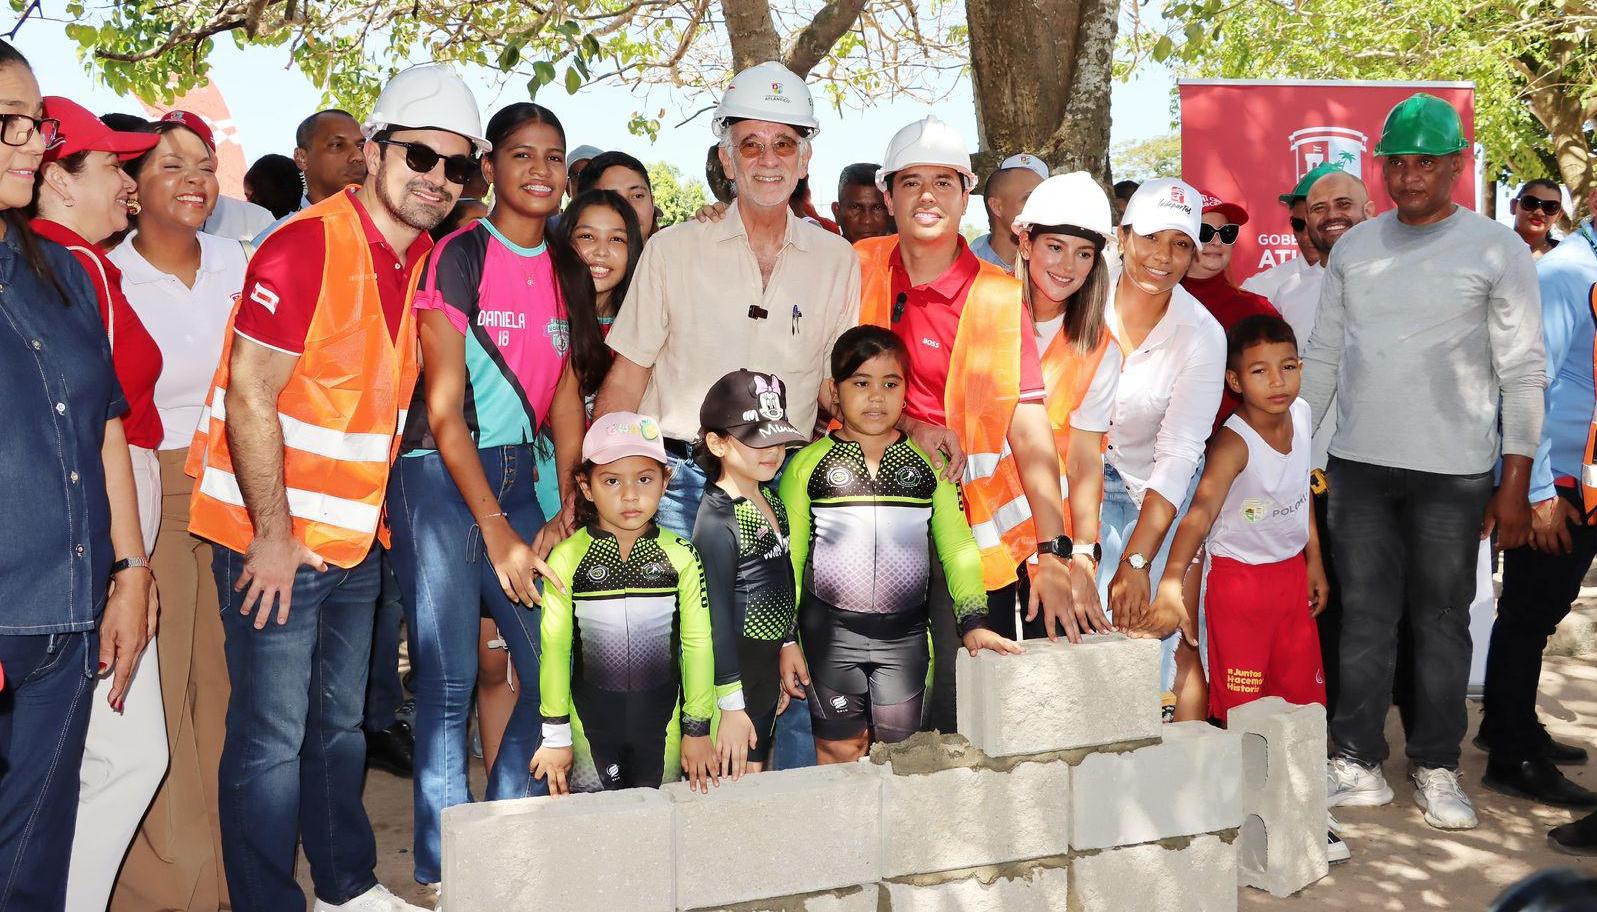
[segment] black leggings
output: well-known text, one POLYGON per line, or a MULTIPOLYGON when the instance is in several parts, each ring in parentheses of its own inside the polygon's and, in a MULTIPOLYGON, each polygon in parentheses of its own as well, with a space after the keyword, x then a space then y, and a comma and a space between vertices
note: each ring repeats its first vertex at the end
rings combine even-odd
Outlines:
POLYGON ((871 727, 878 741, 897 742, 919 729, 930 661, 925 610, 883 615, 867 615, 841 611, 810 603, 800 613, 804 647, 812 681, 808 702, 815 736, 823 740, 849 740, 871 727))

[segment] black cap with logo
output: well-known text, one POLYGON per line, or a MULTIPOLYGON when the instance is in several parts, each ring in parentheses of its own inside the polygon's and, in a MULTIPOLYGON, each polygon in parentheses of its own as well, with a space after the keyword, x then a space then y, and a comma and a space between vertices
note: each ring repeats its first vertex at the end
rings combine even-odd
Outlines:
POLYGON ((806 444, 810 439, 788 421, 785 385, 774 375, 742 369, 725 375, 713 385, 707 394, 700 410, 700 424, 703 429, 727 433, 746 445, 757 448, 806 444))

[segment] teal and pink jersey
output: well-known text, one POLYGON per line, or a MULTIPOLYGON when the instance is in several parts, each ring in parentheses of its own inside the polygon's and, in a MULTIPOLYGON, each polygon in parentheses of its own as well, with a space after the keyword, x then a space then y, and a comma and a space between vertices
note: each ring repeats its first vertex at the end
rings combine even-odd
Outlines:
MULTIPOLYGON (((543 423, 568 357, 570 345, 568 317, 547 247, 524 248, 508 240, 483 218, 444 237, 435 246, 413 302, 417 311, 440 310, 465 337, 467 378, 464 406, 465 419, 479 448, 532 442, 543 423)), ((423 386, 418 384, 418 400, 410 410, 403 448, 407 455, 436 450, 420 397, 423 386)))

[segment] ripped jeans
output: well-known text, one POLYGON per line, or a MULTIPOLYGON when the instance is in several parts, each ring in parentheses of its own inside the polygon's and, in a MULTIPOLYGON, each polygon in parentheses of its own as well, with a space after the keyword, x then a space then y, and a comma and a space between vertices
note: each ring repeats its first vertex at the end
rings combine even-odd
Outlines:
POLYGON ((1391 705, 1400 626, 1406 611, 1412 632, 1413 724, 1406 746, 1408 758, 1419 767, 1456 769, 1467 724, 1465 700, 1471 662, 1470 608, 1475 592, 1475 569, 1484 511, 1493 488, 1492 474, 1446 475, 1353 462, 1334 457, 1329 460, 1329 526, 1343 609, 1340 643, 1340 694, 1330 728, 1332 752, 1373 768, 1389 756, 1384 726, 1391 705))

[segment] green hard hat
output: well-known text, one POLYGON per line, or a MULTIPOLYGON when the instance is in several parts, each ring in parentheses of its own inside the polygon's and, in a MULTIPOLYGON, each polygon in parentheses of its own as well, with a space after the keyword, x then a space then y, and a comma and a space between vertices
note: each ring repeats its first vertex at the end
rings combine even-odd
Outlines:
POLYGON ((1461 151, 1468 146, 1458 112, 1445 101, 1427 93, 1416 93, 1393 107, 1385 120, 1380 141, 1373 152, 1377 156, 1410 155, 1447 155, 1461 151))
POLYGON ((1306 198, 1310 189, 1316 181, 1328 174, 1345 170, 1340 163, 1327 162, 1319 165, 1312 169, 1301 178, 1292 191, 1278 197, 1280 202, 1289 206, 1298 200, 1306 198))

